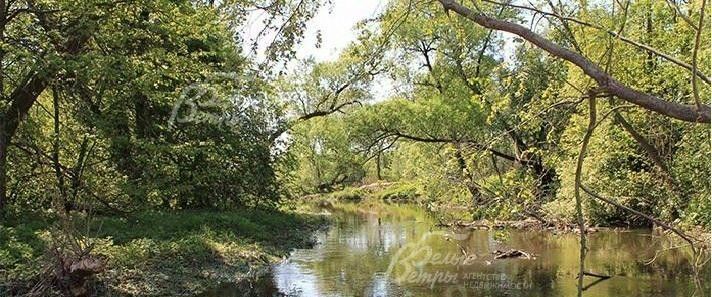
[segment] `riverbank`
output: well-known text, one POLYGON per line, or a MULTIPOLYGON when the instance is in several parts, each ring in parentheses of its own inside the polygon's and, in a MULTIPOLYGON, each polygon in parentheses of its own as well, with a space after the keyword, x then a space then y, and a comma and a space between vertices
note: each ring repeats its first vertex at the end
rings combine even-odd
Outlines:
MULTIPOLYGON (((536 216, 531 214, 521 215, 514 215, 501 219, 486 219, 472 220, 472 210, 461 205, 442 203, 442 201, 429 201, 419 192, 418 187, 412 184, 392 183, 379 183, 365 185, 358 187, 347 187, 339 191, 306 196, 301 199, 302 204, 315 204, 323 208, 351 212, 360 212, 381 213, 402 212, 403 208, 389 206, 403 204, 415 205, 428 212, 437 227, 464 230, 499 230, 504 229, 530 231, 545 231, 558 234, 565 233, 581 233, 576 224, 558 214, 547 214, 536 216)), ((624 232, 635 229, 652 229, 654 235, 667 237, 682 244, 686 244, 682 239, 671 231, 656 225, 650 226, 641 225, 599 224, 588 226, 585 233, 594 233, 602 230, 624 232)), ((705 249, 709 249, 710 230, 703 226, 695 226, 679 222, 673 226, 695 242, 695 246, 705 249)))
MULTIPOLYGON (((97 217, 79 228, 89 234, 76 240, 77 244, 91 247, 91 253, 105 262, 105 269, 92 280, 91 290, 100 295, 165 296, 191 296, 225 283, 236 283, 259 274, 272 264, 287 255, 292 249, 311 247, 313 232, 327 224, 323 217, 302 213, 254 210, 237 210, 233 211, 205 211, 151 212, 135 214, 123 218, 113 217, 97 217)), ((56 260, 50 251, 56 246, 53 242, 56 224, 48 220, 32 219, 11 220, 0 226, 0 296, 15 295, 30 292, 46 279, 48 270, 56 260)), ((48 290, 40 294, 44 296, 55 293, 48 290)))

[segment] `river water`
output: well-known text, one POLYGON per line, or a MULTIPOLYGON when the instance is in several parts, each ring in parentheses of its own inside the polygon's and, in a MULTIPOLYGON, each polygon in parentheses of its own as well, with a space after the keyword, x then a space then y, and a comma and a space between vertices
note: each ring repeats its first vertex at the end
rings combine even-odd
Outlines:
MULTIPOLYGON (((479 230, 463 232, 455 232, 435 227, 434 220, 418 209, 407 206, 399 206, 397 211, 382 213, 363 211, 355 213, 334 213, 334 225, 327 230, 316 234, 319 242, 313 249, 295 250, 286 261, 273 266, 269 274, 251 283, 226 286, 209 293, 208 296, 475 296, 485 297, 506 296, 577 296, 578 255, 578 235, 533 231, 479 230), (531 258, 494 259, 493 251, 510 249, 524 250, 531 258)), ((684 249, 664 250, 673 244, 667 239, 652 235, 649 230, 603 231, 589 235, 589 250, 586 266, 587 271, 612 277, 604 280, 586 275, 584 297, 616 296, 645 297, 658 296, 710 296, 710 266, 703 268, 704 273, 696 278, 688 261, 689 252, 684 249)))

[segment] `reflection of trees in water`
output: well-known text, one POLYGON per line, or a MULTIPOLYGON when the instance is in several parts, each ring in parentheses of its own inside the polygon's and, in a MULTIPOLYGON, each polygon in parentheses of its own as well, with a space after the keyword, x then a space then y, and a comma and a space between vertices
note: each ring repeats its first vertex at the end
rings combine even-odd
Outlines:
POLYGON ((324 245, 314 252, 322 255, 315 261, 302 261, 295 259, 296 264, 318 276, 316 285, 320 294, 337 293, 341 296, 361 296, 369 287, 380 290, 385 284, 383 278, 373 277, 376 273, 385 271, 389 263, 390 255, 401 245, 410 240, 408 224, 395 223, 391 221, 379 224, 377 218, 365 220, 349 216, 344 218, 345 222, 340 222, 329 232, 329 236, 324 245))
MULTIPOLYGON (((572 296, 577 291, 575 278, 578 270, 578 240, 575 234, 564 234, 556 235, 549 232, 529 232, 511 231, 505 236, 494 236, 493 231, 479 231, 454 235, 448 240, 441 236, 434 236, 420 243, 421 237, 428 232, 438 230, 428 223, 418 223, 411 217, 381 217, 366 215, 365 217, 345 216, 327 233, 322 245, 312 250, 305 250, 295 253, 291 265, 295 270, 283 275, 276 274, 275 278, 282 288, 289 288, 288 283, 302 289, 300 296, 332 295, 343 296, 441 296, 449 291, 458 296, 572 296), (471 273, 505 275, 504 282, 524 284, 530 286, 521 289, 483 288, 468 287, 465 279, 458 285, 438 284, 432 290, 428 287, 409 284, 398 286, 384 274, 397 250, 411 242, 417 242, 440 254, 461 253, 460 246, 466 253, 478 255, 476 260, 469 265, 457 267, 452 265, 429 265, 423 268, 427 273, 442 270, 456 272, 461 276, 471 273), (519 248, 537 255, 536 260, 511 259, 505 260, 493 260, 491 253, 494 249, 519 248)), ((695 284, 690 280, 691 270, 682 250, 675 250, 662 254, 651 264, 645 264, 665 243, 647 233, 635 232, 611 232, 606 231, 589 235, 589 254, 585 268, 593 272, 616 276, 591 286, 584 294, 588 297, 619 296, 690 296, 695 284)), ((597 279, 586 277, 585 286, 593 283, 597 279)), ((704 283, 709 287, 709 279, 704 283)), ((497 285, 496 280, 489 285, 497 285)))
POLYGON ((691 257, 687 248, 672 249, 662 252, 673 244, 668 238, 653 236, 649 232, 637 231, 630 232, 604 232, 593 234, 591 238, 591 255, 596 257, 596 261, 612 275, 625 275, 629 277, 648 278, 671 278, 682 276, 688 279, 693 272, 690 261, 691 257), (654 257, 654 261, 650 262, 654 257))

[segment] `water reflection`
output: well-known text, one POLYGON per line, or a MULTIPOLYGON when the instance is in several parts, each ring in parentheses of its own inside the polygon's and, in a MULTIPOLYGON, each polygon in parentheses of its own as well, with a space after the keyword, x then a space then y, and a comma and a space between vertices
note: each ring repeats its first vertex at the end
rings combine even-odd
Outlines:
MULTIPOLYGON (((270 275, 249 285, 225 287, 213 292, 212 296, 491 296, 575 296, 577 291, 575 278, 578 270, 578 236, 571 234, 556 235, 549 232, 487 231, 474 231, 461 234, 453 234, 437 229, 427 215, 413 209, 406 215, 380 216, 372 213, 352 214, 339 214, 333 228, 318 235, 319 243, 316 248, 295 251, 287 261, 274 266, 270 275), (521 249, 536 255, 536 259, 493 259, 492 250, 521 249)), ((597 278, 586 278, 585 285, 589 285, 583 295, 589 297, 616 296, 687 296, 708 296, 710 290, 709 267, 703 277, 703 288, 696 290, 690 266, 683 250, 672 250, 660 255, 652 264, 645 264, 662 246, 661 239, 652 237, 646 230, 623 232, 599 232, 589 236, 589 252, 586 263, 587 270, 615 277, 591 285, 597 278)))

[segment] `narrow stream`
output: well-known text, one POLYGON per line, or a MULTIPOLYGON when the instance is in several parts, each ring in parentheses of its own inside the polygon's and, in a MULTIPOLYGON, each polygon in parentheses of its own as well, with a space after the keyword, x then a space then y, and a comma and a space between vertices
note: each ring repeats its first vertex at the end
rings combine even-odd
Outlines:
MULTIPOLYGON (((577 235, 527 231, 470 231, 459 234, 433 226, 435 222, 423 212, 407 206, 399 206, 403 210, 394 214, 382 215, 367 212, 334 214, 335 222, 329 230, 317 234, 319 244, 315 248, 294 251, 286 262, 274 265, 270 273, 258 281, 247 284, 226 286, 211 292, 206 296, 484 296, 577 296, 578 248, 577 235), (518 249, 531 253, 533 259, 494 259, 492 251, 518 249)), ((684 249, 674 249, 658 254, 654 262, 648 263, 658 252, 671 244, 664 239, 651 235, 649 229, 619 232, 603 231, 589 235, 589 251, 586 267, 589 272, 614 276, 605 280, 587 276, 584 283, 587 287, 583 295, 588 297, 617 296, 686 296, 709 296, 710 286, 709 265, 696 283, 684 249)))

